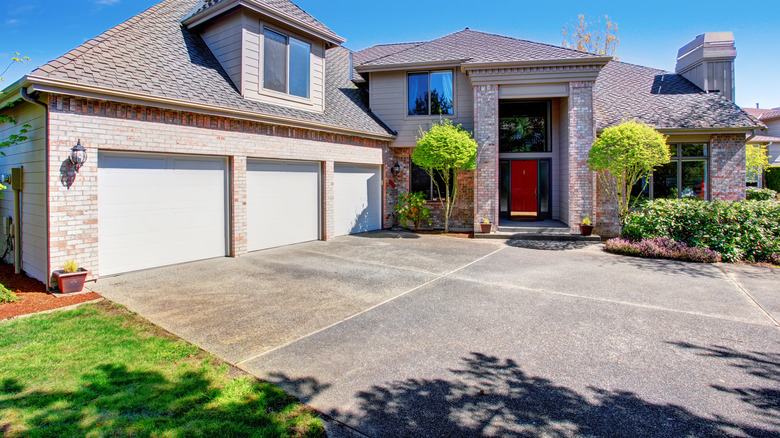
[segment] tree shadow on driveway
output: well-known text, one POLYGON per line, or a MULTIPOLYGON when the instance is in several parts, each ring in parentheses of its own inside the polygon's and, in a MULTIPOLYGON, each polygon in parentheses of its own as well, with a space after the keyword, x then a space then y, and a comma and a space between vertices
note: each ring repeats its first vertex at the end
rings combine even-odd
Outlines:
MULTIPOLYGON (((721 418, 710 419, 696 414, 682 406, 649 402, 631 392, 590 387, 590 398, 544 378, 528 375, 515 361, 477 353, 472 353, 461 359, 462 367, 449 370, 455 377, 451 379, 410 379, 374 386, 356 394, 357 406, 356 411, 333 409, 324 413, 370 436, 435 436, 458 437, 489 436, 545 436, 640 437, 729 436, 736 431, 745 436, 755 437, 776 436, 777 431, 737 423, 721 418)), ((284 377, 278 373, 271 381, 290 390, 284 377)))

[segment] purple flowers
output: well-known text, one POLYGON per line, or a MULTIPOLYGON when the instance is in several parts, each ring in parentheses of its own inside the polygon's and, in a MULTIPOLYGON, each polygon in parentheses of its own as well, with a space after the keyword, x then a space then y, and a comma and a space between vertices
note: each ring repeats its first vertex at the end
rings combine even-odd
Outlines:
POLYGON ((672 259, 691 262, 708 263, 721 262, 721 256, 716 252, 708 248, 704 248, 690 247, 683 243, 679 242, 667 237, 661 237, 633 242, 627 239, 617 238, 609 240, 605 243, 605 249, 609 252, 626 255, 650 258, 655 258, 672 259))

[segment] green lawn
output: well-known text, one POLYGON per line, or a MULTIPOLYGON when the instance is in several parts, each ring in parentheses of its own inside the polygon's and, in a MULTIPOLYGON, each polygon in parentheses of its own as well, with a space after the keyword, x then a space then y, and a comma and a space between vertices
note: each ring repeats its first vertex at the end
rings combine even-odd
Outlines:
POLYGON ((168 437, 212 436, 229 437, 254 436, 258 437, 325 436, 320 420, 295 399, 277 387, 244 375, 211 355, 173 336, 116 305, 98 303, 71 310, 0 322, 0 433, 4 436, 94 437, 113 436, 168 437))

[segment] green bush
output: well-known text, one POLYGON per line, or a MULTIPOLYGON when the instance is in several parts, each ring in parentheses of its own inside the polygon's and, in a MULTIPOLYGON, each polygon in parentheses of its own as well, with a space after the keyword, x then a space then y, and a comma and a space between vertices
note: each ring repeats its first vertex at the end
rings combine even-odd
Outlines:
POLYGON ((15 293, 5 287, 4 285, 0 284, 0 303, 8 303, 13 302, 18 300, 18 299, 15 293))
POLYGON ((778 192, 774 190, 770 189, 750 188, 746 188, 746 196, 747 200, 763 201, 768 200, 772 200, 777 199, 778 192))
POLYGON ((766 168, 765 184, 767 188, 780 192, 780 166, 769 167, 767 170, 766 168))
POLYGON ((746 201, 730 202, 718 201, 710 202, 694 199, 659 199, 646 204, 642 210, 632 212, 627 220, 621 237, 634 241, 663 237, 667 237, 691 247, 712 249, 721 255, 724 261, 730 262, 739 261, 776 263, 780 258, 780 203, 772 201, 746 201))
POLYGON ((417 192, 413 193, 400 193, 398 202, 395 207, 395 211, 402 227, 412 226, 414 229, 418 229, 421 224, 431 225, 431 217, 430 208, 426 206, 426 201, 424 192, 417 192))

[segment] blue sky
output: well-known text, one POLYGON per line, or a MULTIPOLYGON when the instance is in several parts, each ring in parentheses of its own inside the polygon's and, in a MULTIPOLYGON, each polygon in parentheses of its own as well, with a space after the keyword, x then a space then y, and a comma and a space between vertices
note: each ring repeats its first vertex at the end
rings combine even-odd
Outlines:
MULTIPOLYGON (((758 103, 764 108, 780 108, 780 0, 765 0, 744 2, 724 1, 658 0, 642 2, 628 1, 509 1, 440 1, 402 0, 367 2, 339 0, 293 0, 301 7, 347 40, 346 47, 355 50, 382 43, 429 40, 467 28, 558 45, 562 44, 561 28, 582 13, 591 19, 607 15, 619 25, 620 44, 617 51, 622 61, 673 71, 677 49, 703 32, 734 31, 738 54, 736 62, 736 96, 738 105, 753 107, 758 103)), ((32 60, 24 65, 14 65, 3 77, 8 85, 30 71, 154 4, 158 0, 30 0, 18 1, 6 0, 0 7, 0 24, 4 38, 0 48, 0 73, 16 50, 32 60)))

